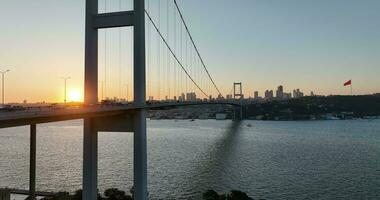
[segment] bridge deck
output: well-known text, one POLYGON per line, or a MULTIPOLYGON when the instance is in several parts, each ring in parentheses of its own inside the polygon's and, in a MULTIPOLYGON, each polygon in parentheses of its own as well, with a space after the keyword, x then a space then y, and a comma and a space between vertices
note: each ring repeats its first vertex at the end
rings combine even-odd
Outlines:
POLYGON ((132 104, 116 105, 103 105, 70 107, 60 108, 59 109, 50 107, 38 107, 20 111, 0 112, 0 128, 5 128, 35 124, 54 122, 69 120, 80 119, 91 117, 100 117, 109 116, 120 115, 128 113, 133 113, 137 109, 155 109, 175 107, 196 105, 219 104, 223 104, 235 106, 238 106, 238 104, 231 102, 186 102, 182 103, 158 103, 141 106, 137 106, 132 104))
MULTIPOLYGON (((17 189, 9 189, 10 193, 13 194, 24 195, 28 195, 30 194, 29 190, 17 189)), ((51 192, 45 192, 41 191, 37 191, 35 192, 36 196, 45 197, 51 197, 55 195, 57 193, 51 192)))

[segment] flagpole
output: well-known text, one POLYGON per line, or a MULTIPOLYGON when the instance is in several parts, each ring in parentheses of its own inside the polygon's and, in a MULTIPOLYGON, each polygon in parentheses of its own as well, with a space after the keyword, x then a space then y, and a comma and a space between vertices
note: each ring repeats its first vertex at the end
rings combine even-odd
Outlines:
POLYGON ((351 90, 351 96, 353 96, 352 84, 352 82, 350 86, 351 90))

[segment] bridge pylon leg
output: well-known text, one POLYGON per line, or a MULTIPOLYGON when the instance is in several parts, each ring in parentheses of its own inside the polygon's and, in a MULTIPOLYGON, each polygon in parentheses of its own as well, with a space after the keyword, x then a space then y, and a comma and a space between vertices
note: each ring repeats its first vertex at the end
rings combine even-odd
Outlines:
MULTIPOLYGON (((85 90, 84 101, 86 105, 94 105, 98 103, 98 31, 96 27, 94 27, 94 18, 98 13, 98 0, 86 0, 85 34, 85 78, 84 82, 85 86, 85 90)), ((83 139, 83 179, 82 186, 83 190, 82 197, 83 200, 97 200, 97 164, 98 136, 94 126, 94 119, 88 118, 84 118, 83 139)))
MULTIPOLYGON (((141 106, 146 105, 146 74, 145 67, 146 69, 145 60, 145 5, 144 0, 134 0, 134 104, 141 106)), ((146 118, 146 110, 143 108, 136 111, 134 118, 134 200, 145 200, 148 198, 147 181, 147 141, 146 118)))
POLYGON ((98 133, 94 128, 93 119, 88 118, 84 120, 84 135, 83 142, 84 140, 83 149, 83 200, 97 200, 97 174, 98 142, 98 133))
POLYGON ((34 200, 36 199, 36 124, 32 124, 31 126, 30 124, 30 157, 29 176, 29 199, 34 200))
POLYGON ((134 168, 133 166, 134 174, 134 199, 139 200, 145 200, 148 198, 147 183, 147 145, 146 122, 146 112, 144 109, 139 111, 135 114, 134 123, 135 128, 134 135, 134 168))

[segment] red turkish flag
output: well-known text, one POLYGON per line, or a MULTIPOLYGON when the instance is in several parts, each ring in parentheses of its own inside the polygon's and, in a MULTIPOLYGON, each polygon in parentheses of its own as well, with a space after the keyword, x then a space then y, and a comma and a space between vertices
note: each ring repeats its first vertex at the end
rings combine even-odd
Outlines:
POLYGON ((352 81, 350 80, 346 82, 345 81, 344 86, 352 85, 352 81))

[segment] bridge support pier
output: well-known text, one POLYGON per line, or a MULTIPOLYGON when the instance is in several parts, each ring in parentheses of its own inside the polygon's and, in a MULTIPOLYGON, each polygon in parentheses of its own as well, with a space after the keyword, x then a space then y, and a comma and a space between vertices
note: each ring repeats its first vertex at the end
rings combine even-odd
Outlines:
MULTIPOLYGON (((94 105, 98 103, 98 32, 97 28, 93 26, 95 18, 98 14, 98 0, 86 0, 85 36, 85 79, 84 81, 85 87, 84 103, 88 105, 94 105)), ((83 190, 82 197, 83 200, 97 200, 97 143, 98 142, 97 131, 94 126, 94 119, 85 117, 83 125, 83 174, 82 186, 83 190)))
POLYGON ((134 172, 134 199, 139 200, 144 200, 148 199, 147 182, 147 145, 146 122, 146 110, 140 110, 135 114, 134 123, 135 128, 134 133, 134 164, 133 168, 134 172))
POLYGON ((241 102, 240 111, 240 120, 243 120, 243 107, 241 102))
POLYGON ((36 124, 32 124, 31 126, 30 124, 30 157, 29 176, 29 199, 34 200, 36 199, 36 124))
POLYGON ((11 195, 10 190, 9 190, 5 188, 6 189, 0 189, 0 200, 11 200, 11 195))
POLYGON ((84 119, 84 135, 83 142, 84 140, 83 147, 83 200, 97 200, 97 167, 98 133, 94 128, 93 119, 89 118, 84 119))
POLYGON ((233 121, 239 121, 243 120, 243 109, 241 106, 237 108, 233 108, 233 121))
MULTIPOLYGON (((144 106, 146 103, 146 74, 145 67, 146 69, 145 60, 146 60, 145 53, 145 0, 134 0, 134 70, 134 104, 144 106)), ((146 118, 146 111, 144 108, 136 111, 134 118, 134 200, 144 200, 148 199, 147 178, 147 141, 146 118)))
MULTIPOLYGON (((135 111, 134 118, 134 190, 134 198, 138 200, 146 200, 148 195, 147 190, 147 174, 146 111, 144 107, 146 102, 145 51, 145 0, 134 0, 134 11, 98 14, 98 0, 86 0, 86 24, 85 47, 85 104, 90 105, 98 104, 98 29, 103 28, 112 28, 124 26, 134 26, 134 71, 134 105, 143 107, 135 111)), ((97 119, 92 119, 88 118, 84 120, 84 136, 83 159, 83 200, 95 200, 97 197, 97 156, 98 144, 97 132, 101 131, 97 125, 97 119)), ((102 128, 112 131, 113 127, 107 128, 103 123, 102 128)))

